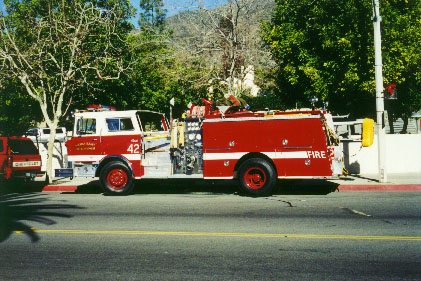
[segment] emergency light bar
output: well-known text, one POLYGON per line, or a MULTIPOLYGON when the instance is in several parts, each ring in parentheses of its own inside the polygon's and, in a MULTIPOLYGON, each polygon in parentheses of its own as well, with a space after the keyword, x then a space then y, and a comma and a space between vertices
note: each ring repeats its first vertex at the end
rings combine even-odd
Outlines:
POLYGON ((102 111, 116 111, 116 108, 115 107, 102 105, 91 104, 87 106, 87 110, 102 111))

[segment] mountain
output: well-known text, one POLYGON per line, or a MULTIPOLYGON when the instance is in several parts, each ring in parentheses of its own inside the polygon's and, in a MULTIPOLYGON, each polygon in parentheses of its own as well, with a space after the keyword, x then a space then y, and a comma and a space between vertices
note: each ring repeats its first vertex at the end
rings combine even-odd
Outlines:
POLYGON ((270 56, 263 46, 260 36, 260 23, 264 21, 270 21, 275 5, 275 0, 246 0, 242 1, 233 1, 229 3, 212 10, 208 10, 204 9, 191 11, 184 11, 176 15, 167 18, 166 23, 168 28, 173 31, 174 44, 181 46, 193 53, 200 54, 206 60, 210 60, 209 56, 216 57, 220 60, 222 57, 214 54, 224 50, 221 45, 221 36, 229 37, 233 40, 231 36, 236 36, 236 41, 241 45, 240 49, 243 51, 244 63, 245 66, 251 64, 257 67, 267 64, 270 56), (224 18, 233 19, 238 13, 238 22, 235 34, 227 34, 225 31, 230 29, 229 23, 225 30, 221 29, 221 23, 224 18), (226 35, 221 35, 224 31, 226 35))
MULTIPOLYGON (((167 18, 166 23, 169 28, 174 31, 174 37, 187 37, 194 35, 189 32, 192 26, 200 27, 209 22, 209 18, 208 11, 213 15, 225 15, 230 12, 230 4, 226 4, 212 10, 203 10, 185 11, 181 12, 176 15, 167 18)), ((260 21, 270 21, 275 5, 275 0, 246 0, 238 2, 245 5, 249 5, 247 13, 240 13, 241 19, 241 24, 249 27, 254 30, 258 29, 260 21)))

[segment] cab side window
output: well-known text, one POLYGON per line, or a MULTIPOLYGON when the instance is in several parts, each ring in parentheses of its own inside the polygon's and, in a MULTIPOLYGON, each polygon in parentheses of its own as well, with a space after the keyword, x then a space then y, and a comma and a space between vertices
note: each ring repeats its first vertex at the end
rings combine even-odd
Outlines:
POLYGON ((158 120, 146 120, 148 121, 144 121, 144 130, 147 131, 163 131, 163 127, 160 121, 158 120))
POLYGON ((91 135, 96 134, 96 119, 92 118, 82 118, 84 119, 79 119, 77 123, 77 134, 80 135, 91 135))
POLYGON ((4 144, 3 140, 0 140, 0 152, 3 152, 4 150, 4 144))
POLYGON ((112 132, 119 131, 129 131, 134 130, 133 124, 130 118, 107 118, 106 121, 108 129, 108 131, 112 132))
POLYGON ((166 131, 168 130, 166 124, 165 125, 165 120, 162 114, 160 114, 152 112, 138 112, 137 114, 140 122, 142 131, 147 132, 155 132, 166 131))

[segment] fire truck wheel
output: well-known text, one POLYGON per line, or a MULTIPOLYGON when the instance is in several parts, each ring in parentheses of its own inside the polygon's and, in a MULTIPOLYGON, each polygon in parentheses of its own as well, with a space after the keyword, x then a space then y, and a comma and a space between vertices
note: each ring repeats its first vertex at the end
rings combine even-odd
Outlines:
POLYGON ((129 194, 132 190, 134 186, 134 180, 131 172, 129 168, 123 163, 119 161, 114 161, 109 163, 104 166, 100 173, 100 180, 101 186, 105 194, 112 195, 124 195, 129 194))
POLYGON ((273 189, 276 185, 276 172, 273 166, 267 161, 263 159, 257 158, 251 158, 242 163, 239 168, 238 173, 238 179, 240 187, 244 191, 248 194, 254 196, 265 196, 270 195, 273 189))

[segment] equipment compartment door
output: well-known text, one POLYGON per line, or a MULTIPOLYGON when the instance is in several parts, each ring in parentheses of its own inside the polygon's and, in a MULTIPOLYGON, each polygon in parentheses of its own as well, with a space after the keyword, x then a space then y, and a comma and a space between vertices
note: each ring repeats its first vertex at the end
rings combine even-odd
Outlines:
POLYGON ((300 119, 290 120, 284 122, 282 139, 281 142, 281 157, 285 164, 285 171, 286 177, 308 177, 331 176, 331 171, 329 161, 329 156, 327 152, 327 147, 326 138, 320 118, 304 118, 300 119))
POLYGON ((144 170, 144 178, 165 178, 171 175, 170 145, 170 135, 166 121, 163 115, 157 113, 144 111, 146 112, 137 112, 142 129, 142 166, 144 170))

